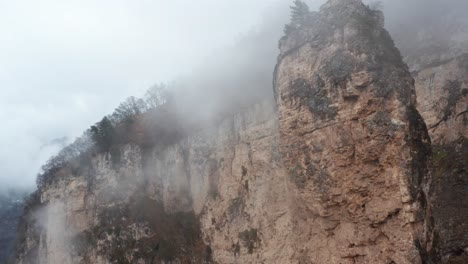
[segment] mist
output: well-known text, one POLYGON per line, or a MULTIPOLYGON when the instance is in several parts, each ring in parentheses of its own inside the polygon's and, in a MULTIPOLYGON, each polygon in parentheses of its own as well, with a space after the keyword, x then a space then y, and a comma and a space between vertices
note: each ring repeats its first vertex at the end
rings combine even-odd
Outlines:
MULTIPOLYGON (((0 43, 0 78, 1 84, 0 115, 3 125, 0 138, 0 191, 10 188, 34 188, 35 177, 44 162, 94 123, 113 111, 118 104, 129 96, 140 96, 153 84, 163 82, 172 83, 181 115, 188 119, 210 120, 221 115, 240 111, 259 101, 273 98, 272 77, 278 53, 278 40, 282 36, 284 24, 288 22, 290 1, 270 0, 204 1, 93 1, 89 0, 73 1, 46 0, 42 1, 21 0, 17 1, 0 1, 0 35, 4 38, 0 43)), ((460 29, 468 23, 464 13, 468 6, 466 0, 381 0, 386 19, 386 26, 405 57, 418 56, 421 50, 431 52, 449 47, 454 53, 466 50, 466 37, 460 29), (429 47, 420 47, 423 39, 438 39, 429 47)), ((312 10, 317 10, 324 0, 307 1, 312 10)), ((364 1, 369 4, 376 1, 364 1)))
POLYGON ((261 25, 267 10, 283 4, 275 0, 249 1, 219 1, 207 0, 198 2, 177 0, 168 2, 142 1, 66 1, 51 0, 41 1, 21 0, 17 1, 0 1, 0 33, 4 41, 0 42, 0 79, 1 83, 0 114, 4 127, 0 135, 0 189, 15 188, 34 188, 35 177, 41 165, 67 143, 72 141, 91 125, 113 111, 126 97, 143 95, 144 91, 155 83, 181 80, 183 76, 192 76, 197 72, 203 72, 204 61, 213 60, 213 50, 229 50, 246 33, 261 25), (59 143, 56 139, 66 139, 59 143))
POLYGON ((468 18, 465 11, 468 10, 468 1, 462 0, 412 0, 408 1, 402 0, 386 0, 382 2, 385 15, 386 27, 411 68, 417 68, 416 63, 426 56, 430 60, 444 60, 468 51, 468 31, 465 30, 468 25, 468 18))

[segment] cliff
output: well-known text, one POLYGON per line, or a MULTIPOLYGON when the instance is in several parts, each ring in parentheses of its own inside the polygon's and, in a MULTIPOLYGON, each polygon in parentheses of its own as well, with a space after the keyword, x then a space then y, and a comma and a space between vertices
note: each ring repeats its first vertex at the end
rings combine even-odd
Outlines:
POLYGON ((314 263, 421 263, 425 260, 424 249, 418 246, 426 243, 424 234, 427 199, 424 190, 429 178, 427 161, 430 156, 430 142, 424 122, 415 108, 416 100, 413 79, 389 35, 383 28, 382 13, 368 9, 359 1, 350 0, 346 1, 328 1, 319 12, 310 17, 310 26, 302 28, 283 38, 280 43, 281 53, 275 76, 277 102, 279 110, 281 153, 291 181, 295 183, 293 218, 295 222, 293 232, 301 247, 296 253, 298 258, 307 259, 314 263))
POLYGON ((64 167, 55 172, 53 180, 42 186, 28 204, 21 226, 21 238, 17 248, 16 263, 463 263, 468 258, 465 249, 468 241, 464 214, 459 214, 456 209, 466 210, 458 195, 466 195, 466 155, 456 155, 458 163, 446 164, 453 152, 446 148, 453 147, 461 154, 467 147, 458 141, 465 136, 464 121, 459 121, 465 110, 466 70, 458 57, 438 68, 432 89, 447 95, 446 105, 425 108, 441 96, 427 97, 425 93, 428 68, 415 74, 416 83, 385 28, 382 12, 371 10, 359 0, 330 0, 317 12, 307 12, 298 23, 289 26, 287 33, 280 41, 280 53, 274 76, 274 98, 267 98, 246 110, 190 134, 173 144, 149 148, 127 143, 116 151, 99 153, 77 167, 64 167), (456 89, 440 85, 452 77, 460 81, 456 89), (432 154, 431 138, 440 145, 432 154), (453 194, 449 190, 462 183, 453 194), (423 118, 428 121, 429 133, 423 118), (456 132, 448 132, 455 126, 456 132))
POLYGON ((109 154, 103 154, 93 158, 90 170, 92 175, 70 174, 66 172, 52 184, 41 190, 40 205, 32 215, 36 224, 27 228, 27 233, 18 257, 18 263, 138 263, 159 263, 158 261, 173 261, 185 263, 211 263, 213 259, 220 263, 241 262, 256 262, 258 258, 268 262, 285 262, 289 257, 280 251, 287 243, 278 238, 287 236, 288 189, 285 171, 281 164, 277 148, 277 121, 273 105, 269 100, 244 113, 239 114, 163 150, 143 150, 137 146, 128 146, 122 149, 121 161, 114 164, 109 154), (40 234, 33 235, 38 229, 40 234))
POLYGON ((419 65, 419 69, 412 72, 415 81, 415 85, 418 102, 417 107, 427 125, 432 144, 433 153, 432 162, 432 175, 429 193, 431 208, 431 236, 433 241, 430 245, 431 251, 441 263, 464 263, 468 261, 466 254, 468 246, 468 200, 463 198, 468 196, 468 147, 467 143, 468 107, 468 55, 464 52, 447 54, 441 52, 421 55, 428 62, 433 57, 448 57, 446 60, 434 60, 429 63, 419 65))

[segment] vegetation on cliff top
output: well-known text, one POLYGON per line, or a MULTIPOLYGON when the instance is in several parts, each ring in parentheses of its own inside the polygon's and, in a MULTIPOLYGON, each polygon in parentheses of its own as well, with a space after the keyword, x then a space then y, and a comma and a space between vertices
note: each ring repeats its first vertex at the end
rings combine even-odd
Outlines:
POLYGON ((120 146, 127 144, 135 144, 141 146, 143 149, 156 146, 163 146, 171 143, 182 135, 182 130, 179 126, 173 104, 172 96, 165 84, 152 86, 146 93, 144 99, 132 97, 130 97, 119 105, 112 114, 106 116, 100 121, 93 125, 71 144, 62 149, 57 155, 51 158, 42 166, 41 171, 37 176, 36 183, 39 189, 53 181, 60 171, 67 167, 75 174, 80 174, 85 173, 86 169, 90 167, 91 158, 99 153, 110 153, 112 159, 116 164, 120 158, 120 146))
POLYGON ((311 12, 308 5, 304 2, 300 0, 295 0, 293 4, 290 8, 291 8, 291 20, 289 24, 285 25, 284 32, 286 35, 293 31, 306 25, 310 20, 309 18, 311 14, 311 12))

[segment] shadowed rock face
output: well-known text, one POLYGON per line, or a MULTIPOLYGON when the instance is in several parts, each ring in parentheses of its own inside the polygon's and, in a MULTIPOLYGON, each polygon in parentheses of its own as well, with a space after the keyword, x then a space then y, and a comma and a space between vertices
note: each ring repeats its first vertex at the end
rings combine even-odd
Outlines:
POLYGON ((428 167, 426 163, 430 157, 430 142, 424 122, 415 108, 416 101, 413 80, 399 53, 389 35, 384 29, 380 12, 370 10, 359 1, 353 0, 334 1, 324 4, 319 13, 312 14, 309 26, 295 30, 280 41, 281 52, 275 75, 275 86, 280 124, 280 149, 290 179, 295 185, 293 215, 293 231, 298 247, 294 257, 298 259, 307 259, 314 263, 422 263, 424 250, 420 247, 425 243, 423 230, 426 205, 426 199, 423 191, 428 175, 428 167))
POLYGON ((429 194, 431 207, 430 222, 430 232, 431 242, 428 246, 433 263, 468 263, 468 201, 464 198, 468 197, 468 146, 466 139, 453 143, 433 146, 432 182, 429 194))
MULTIPOLYGON (((468 128, 468 54, 460 54, 454 58, 429 64, 421 64, 419 70, 413 72, 418 102, 418 108, 428 127, 434 154, 432 160, 432 177, 429 196, 431 208, 429 233, 433 242, 428 245, 432 258, 438 263, 468 263, 468 199, 464 199, 468 194, 468 148, 467 144, 468 128)), ((442 53, 437 55, 441 57, 446 56, 442 53)), ((429 57, 434 54, 425 54, 429 57)))
POLYGON ((403 47, 420 42, 421 38, 431 40, 409 49, 403 48, 405 60, 413 70, 412 75, 415 80, 415 86, 417 97, 417 108, 427 125, 432 144, 433 152, 429 196, 430 212, 427 217, 428 221, 428 235, 430 239, 427 247, 432 260, 436 263, 468 263, 468 199, 464 199, 468 194, 468 157, 467 153, 468 119, 468 60, 466 36, 466 27, 460 27, 456 30, 447 32, 440 30, 450 23, 463 25, 463 21, 458 21, 456 16, 435 27, 433 24, 423 25, 417 29, 417 37, 411 36, 397 36, 403 47), (441 34, 446 37, 440 39, 441 34))

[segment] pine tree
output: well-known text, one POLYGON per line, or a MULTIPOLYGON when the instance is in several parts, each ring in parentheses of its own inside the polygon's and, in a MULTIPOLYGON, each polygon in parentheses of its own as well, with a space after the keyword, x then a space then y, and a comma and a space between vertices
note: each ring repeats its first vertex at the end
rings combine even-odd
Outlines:
POLYGON ((291 10, 291 22, 285 26, 284 32, 287 34, 307 24, 308 19, 310 15, 310 10, 307 4, 304 2, 300 0, 295 0, 293 6, 290 6, 291 10))
POLYGON ((109 151, 109 150, 112 145, 114 141, 115 135, 115 131, 114 126, 113 126, 111 121, 106 117, 105 116, 102 120, 95 125, 91 127, 90 131, 92 136, 93 141, 94 141, 101 151, 109 151))
POLYGON ((294 5, 290 7, 291 9, 292 17, 291 21, 293 25, 294 24, 298 26, 300 26, 304 25, 310 13, 310 11, 308 5, 304 2, 300 0, 294 0, 294 5))

